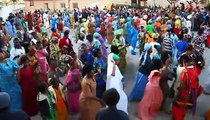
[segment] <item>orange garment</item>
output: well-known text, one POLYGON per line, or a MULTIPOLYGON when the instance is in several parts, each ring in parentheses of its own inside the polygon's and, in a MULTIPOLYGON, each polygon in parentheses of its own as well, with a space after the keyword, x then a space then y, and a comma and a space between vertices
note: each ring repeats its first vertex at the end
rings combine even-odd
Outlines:
POLYGON ((205 114, 205 118, 206 120, 210 120, 210 110, 208 110, 205 114))
POLYGON ((92 97, 92 98, 96 97, 96 81, 94 79, 90 79, 85 76, 83 79, 81 84, 82 88, 82 92, 81 92, 79 100, 80 104, 81 112, 80 111, 80 116, 79 120, 95 120, 97 111, 102 107, 101 103, 98 101, 94 99, 89 98, 92 97))
POLYGON ((68 120, 68 115, 66 106, 62 97, 60 89, 56 89, 54 88, 56 96, 56 120, 68 120))
POLYGON ((159 27, 161 27, 161 23, 160 22, 155 22, 154 27, 154 28, 159 27))

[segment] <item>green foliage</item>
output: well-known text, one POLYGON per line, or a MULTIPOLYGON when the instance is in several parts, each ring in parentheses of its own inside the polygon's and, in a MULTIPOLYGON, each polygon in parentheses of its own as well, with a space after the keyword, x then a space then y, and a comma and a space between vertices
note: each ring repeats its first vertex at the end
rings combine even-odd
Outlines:
POLYGON ((209 11, 210 9, 210 3, 208 3, 206 7, 209 11))

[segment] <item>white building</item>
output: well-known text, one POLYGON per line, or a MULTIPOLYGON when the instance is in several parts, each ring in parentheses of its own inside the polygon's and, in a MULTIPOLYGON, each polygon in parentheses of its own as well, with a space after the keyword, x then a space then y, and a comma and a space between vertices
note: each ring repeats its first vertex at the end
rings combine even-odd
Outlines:
POLYGON ((25 4, 23 3, 15 3, 17 4, 13 4, 3 5, 4 4, 0 5, 0 18, 1 16, 4 20, 8 17, 9 13, 13 13, 17 12, 21 10, 24 10, 25 8, 25 4))

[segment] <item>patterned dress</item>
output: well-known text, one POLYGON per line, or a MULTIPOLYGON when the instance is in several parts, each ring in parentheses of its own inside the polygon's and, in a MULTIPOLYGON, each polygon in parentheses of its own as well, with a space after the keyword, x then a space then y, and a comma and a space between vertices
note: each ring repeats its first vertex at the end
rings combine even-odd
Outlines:
POLYGON ((105 79, 106 81, 107 68, 106 70, 107 66, 104 60, 102 58, 97 60, 96 59, 95 65, 95 69, 100 69, 101 71, 101 73, 96 76, 96 84, 97 82, 96 91, 96 96, 100 98, 102 98, 102 96, 103 94, 106 89, 106 84, 105 79))

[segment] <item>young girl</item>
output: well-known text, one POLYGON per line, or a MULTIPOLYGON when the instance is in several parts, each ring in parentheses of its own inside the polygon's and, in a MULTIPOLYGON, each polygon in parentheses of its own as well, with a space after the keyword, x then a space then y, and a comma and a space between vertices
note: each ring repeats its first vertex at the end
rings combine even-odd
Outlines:
POLYGON ((49 78, 49 82, 50 86, 48 88, 49 91, 52 96, 53 100, 53 102, 55 105, 56 120, 68 120, 68 114, 67 109, 65 103, 64 87, 60 84, 60 81, 58 76, 57 75, 53 75, 52 78, 49 78))
POLYGON ((42 119, 43 120, 56 120, 55 114, 55 110, 54 105, 52 99, 52 95, 48 92, 47 88, 44 84, 40 84, 38 87, 39 94, 38 92, 37 98, 39 109, 42 119))

